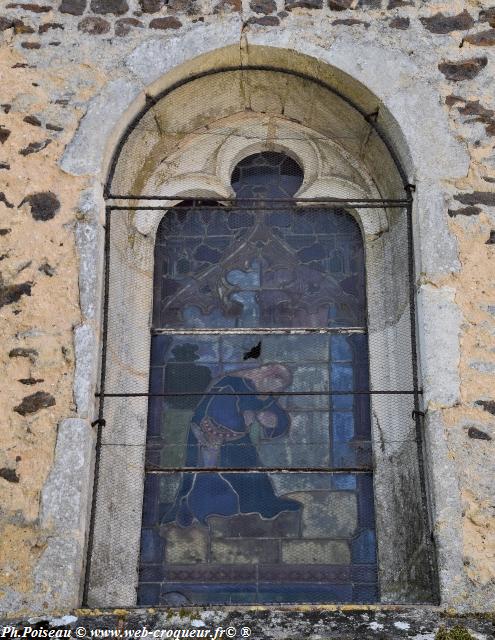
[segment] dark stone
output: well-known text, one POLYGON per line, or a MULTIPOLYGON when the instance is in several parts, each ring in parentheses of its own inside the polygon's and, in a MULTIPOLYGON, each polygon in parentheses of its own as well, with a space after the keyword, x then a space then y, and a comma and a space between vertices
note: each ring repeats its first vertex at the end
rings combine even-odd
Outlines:
POLYGON ((479 406, 484 410, 494 415, 495 415, 495 401, 485 401, 481 400, 474 403, 479 406))
POLYGON ((491 441, 492 439, 490 435, 474 427, 470 427, 468 430, 468 436, 473 439, 478 439, 482 440, 491 441))
POLYGON ((3 202, 7 208, 14 208, 14 205, 8 201, 4 193, 2 192, 0 192, 0 202, 3 202))
POLYGON ((389 26, 396 29, 405 30, 409 29, 410 25, 410 19, 407 17, 396 17, 389 22, 389 26))
POLYGON ((495 207, 495 192, 474 192, 471 194, 461 194, 454 196, 455 199, 463 204, 470 205, 474 205, 478 204, 495 207))
POLYGON ((122 15, 126 13, 129 9, 129 7, 126 0, 91 0, 90 6, 91 10, 95 13, 102 14, 107 14, 122 15))
POLYGON ((155 13, 159 11, 165 3, 164 0, 140 0, 140 7, 144 13, 155 13))
POLYGON ((475 116, 469 121, 474 122, 479 122, 485 125, 487 135, 495 135, 495 111, 484 107, 480 104, 479 100, 473 100, 465 102, 464 106, 459 108, 459 114, 467 116, 475 116))
POLYGON ((31 295, 32 282, 27 282, 19 284, 6 285, 3 283, 3 279, 0 274, 0 308, 8 304, 16 303, 23 295, 31 295))
POLYGON ((44 221, 52 219, 60 209, 60 203, 57 197, 51 192, 37 192, 39 193, 32 194, 26 197, 20 204, 20 206, 27 202, 31 208, 31 215, 35 220, 44 221))
POLYGON ((43 13, 52 11, 52 7, 28 3, 22 4, 24 3, 12 3, 7 5, 7 8, 20 8, 24 10, 33 12, 38 13, 43 13))
POLYGON ((261 13, 267 15, 275 12, 277 8, 275 0, 250 0, 250 6, 251 10, 257 13, 261 13))
MULTIPOLYGON (((52 141, 51 139, 46 139, 43 141, 30 143, 28 146, 20 150, 18 154, 25 156, 29 155, 33 153, 37 153, 47 147, 52 141)), ((34 44, 32 43, 22 43, 25 44, 34 44)), ((33 47, 28 47, 31 48, 33 47)), ((38 48, 40 47, 35 47, 38 48)))
MULTIPOLYGON (((49 123, 46 123, 45 128, 52 131, 59 132, 63 131, 63 127, 49 123)), ((52 44, 54 43, 49 43, 52 44)))
POLYGON ((23 121, 34 126, 41 126, 41 122, 37 117, 30 115, 29 115, 25 117, 24 116, 23 121))
POLYGON ((19 379, 18 382, 25 385, 34 385, 39 383, 44 382, 44 379, 39 378, 39 379, 34 378, 30 377, 30 378, 19 379))
POLYGON ((479 15, 479 21, 482 22, 488 22, 491 27, 495 27, 495 7, 490 8, 485 10, 482 10, 479 15))
POLYGON ((322 0, 285 0, 285 9, 289 11, 295 8, 320 9, 322 8, 322 0))
POLYGON ((444 62, 439 64, 438 67, 441 72, 448 80, 455 81, 471 80, 476 77, 487 64, 487 57, 476 57, 459 62, 444 62))
POLYGON ((220 0, 213 10, 213 14, 225 13, 240 12, 242 8, 242 0, 220 0))
POLYGON ((474 20, 467 10, 465 10, 461 13, 453 16, 446 16, 440 12, 428 18, 419 18, 425 28, 431 32, 437 34, 445 34, 453 31, 466 30, 474 26, 474 20))
POLYGON ((0 162, 0 170, 5 169, 5 170, 9 170, 10 168, 10 164, 6 162, 0 162))
POLYGON ((42 409, 56 405, 55 398, 50 394, 43 391, 39 391, 23 398, 20 404, 13 408, 13 410, 23 416, 37 412, 42 409))
POLYGON ((19 481, 19 477, 16 472, 15 469, 7 468, 0 468, 0 477, 12 483, 18 483, 19 481))
POLYGON ((280 24, 280 19, 276 16, 265 16, 259 17, 251 17, 247 22, 247 24, 256 24, 264 26, 276 26, 280 24))
POLYGON ((38 271, 50 277, 51 277, 55 274, 55 270, 48 262, 44 262, 39 266, 38 271))
POLYGON ((60 23, 49 22, 39 26, 39 32, 40 34, 45 33, 49 30, 52 29, 64 29, 64 26, 60 23))
POLYGON ((0 228, 0 236, 2 236, 6 235, 11 232, 11 229, 9 228, 0 228))
POLYGON ((411 0, 389 0, 388 4, 387 9, 393 9, 406 6, 414 6, 414 2, 411 0))
MULTIPOLYGON (((7 114, 10 112, 11 106, 10 104, 4 104, 6 103, 0 105, 0 106, 5 114, 7 114)), ((14 64, 14 66, 13 69, 15 66, 14 64)))
POLYGON ((484 175, 483 180, 489 183, 494 183, 495 185, 495 178, 489 177, 484 175))
POLYGON ((30 34, 35 32, 35 29, 30 26, 25 24, 22 20, 15 18, 10 18, 0 17, 0 31, 4 31, 13 27, 16 34, 30 34))
POLYGON ((490 232, 490 236, 489 238, 486 242, 486 244, 491 245, 495 244, 495 230, 493 230, 490 232))
POLYGON ((358 7, 366 7, 372 9, 377 9, 381 8, 381 1, 383 0, 359 0, 358 5, 358 7))
POLYGON ((170 29, 177 29, 181 27, 182 23, 175 17, 170 16, 168 17, 160 18, 156 18, 150 21, 149 26, 150 28, 163 30, 170 29))
POLYGON ((352 0, 328 0, 328 6, 330 10, 341 11, 343 11, 350 8, 352 4, 352 0))
POLYGON ((478 46, 495 46, 495 28, 485 31, 467 36, 462 41, 478 46))
POLYGON ((464 99, 459 96, 457 96, 452 94, 448 96, 447 95, 445 102, 447 106, 451 107, 461 102, 465 102, 464 99))
POLYGON ((337 19, 332 22, 332 25, 343 25, 348 26, 361 25, 365 27, 365 28, 369 28, 370 24, 371 23, 360 20, 356 19, 352 19, 348 18, 350 19, 337 19))
POLYGON ((449 209, 447 214, 451 217, 455 217, 459 215, 467 216, 478 215, 482 211, 479 207, 470 206, 456 210, 449 209))
POLYGON ((41 47, 41 44, 37 42, 22 42, 21 45, 22 48, 27 49, 33 50, 42 48, 41 47))
POLYGON ((1 125, 0 126, 0 143, 4 144, 6 140, 7 140, 11 133, 11 131, 1 125))
POLYGON ((59 7, 59 12, 65 13, 77 16, 77 15, 81 15, 84 13, 86 6, 86 0, 62 0, 62 1, 59 7))
POLYGON ((110 23, 102 18, 98 17, 85 17, 78 25, 78 30, 90 35, 99 35, 104 34, 109 32, 111 27, 110 23))
POLYGON ((39 355, 37 350, 30 348, 26 348, 18 347, 13 349, 9 353, 9 358, 20 357, 27 357, 34 362, 35 358, 39 355))
POLYGON ((137 27, 139 28, 143 27, 143 23, 135 18, 124 18, 116 21, 115 26, 115 36, 125 36, 130 32, 133 27, 137 27))

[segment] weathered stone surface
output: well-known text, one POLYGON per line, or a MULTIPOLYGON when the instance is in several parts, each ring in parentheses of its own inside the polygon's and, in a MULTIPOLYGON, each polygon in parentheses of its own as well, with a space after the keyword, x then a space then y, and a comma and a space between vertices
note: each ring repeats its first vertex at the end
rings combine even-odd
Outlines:
POLYGON ((59 7, 59 12, 70 14, 76 16, 82 15, 86 7, 87 0, 62 0, 59 7))
POLYGON ((469 35, 464 38, 464 42, 474 45, 479 46, 495 46, 495 29, 492 29, 469 35))
POLYGON ((131 31, 133 27, 143 27, 143 23, 135 18, 123 18, 116 21, 115 26, 115 35, 120 36, 125 36, 131 31))
POLYGON ((267 15, 276 11, 277 7, 275 0, 250 0, 250 6, 251 10, 257 13, 261 13, 267 15))
POLYGON ((450 209, 448 211, 448 215, 451 217, 455 217, 460 215, 463 216, 467 216, 478 215, 482 210, 481 208, 473 206, 466 207, 454 210, 450 209))
POLYGON ((470 13, 466 9, 463 12, 457 15, 447 16, 440 12, 430 17, 422 17, 420 20, 426 29, 435 34, 444 34, 456 31, 469 29, 474 26, 475 22, 470 13))
POLYGON ((293 9, 298 7, 310 9, 318 9, 322 7, 322 0, 285 0, 285 9, 289 11, 293 9))
POLYGON ((106 20, 102 18, 96 17, 88 16, 81 21, 78 25, 78 29, 84 33, 91 35, 101 35, 109 32, 111 27, 110 23, 106 20))
POLYGON ((23 416, 35 413, 45 408, 48 408, 56 404, 55 398, 49 393, 43 391, 39 391, 26 397, 25 396, 19 405, 15 406, 13 410, 23 416))
POLYGON ((155 13, 159 11, 165 5, 164 0, 141 0, 139 1, 141 9, 144 13, 155 13))
POLYGON ((37 117, 30 115, 23 118, 23 121, 34 126, 41 126, 41 122, 37 117))
POLYGON ((25 203, 29 204, 33 219, 40 221, 46 221, 54 218, 60 209, 60 203, 56 195, 51 192, 38 192, 40 193, 35 193, 28 196, 18 205, 21 206, 25 203))
POLYGON ((242 4, 241 0, 220 0, 215 6, 214 10, 214 14, 230 13, 235 12, 240 12, 242 8, 242 4))
POLYGON ((17 347, 9 351, 9 358, 24 357, 29 358, 33 363, 38 355, 39 355, 37 350, 32 348, 17 347))
POLYGON ((94 331, 89 325, 82 325, 74 328, 74 348, 76 360, 76 368, 74 374, 74 399, 76 404, 78 416, 82 418, 87 418, 94 414, 95 406, 95 402, 94 391, 96 379, 96 371, 97 343, 94 331))
POLYGON ((276 16, 268 16, 256 17, 254 16, 248 19, 247 24, 257 24, 263 26, 275 26, 280 23, 280 19, 276 16))
POLYGON ((152 19, 149 24, 149 27, 153 29, 167 30, 168 29, 179 29, 183 24, 176 18, 172 16, 168 16, 168 17, 152 19))
POLYGON ((52 7, 45 5, 40 5, 32 3, 11 3, 6 5, 6 8, 11 8, 15 9, 17 8, 36 13, 46 13, 52 11, 52 7))
MULTIPOLYGON (((52 141, 51 139, 46 139, 39 142, 34 142, 30 143, 24 148, 19 151, 19 154, 25 156, 38 152, 46 148, 52 141)), ((26 48, 39 48, 40 45, 37 43, 22 43, 22 46, 26 44, 26 48), (35 44, 37 46, 31 46, 35 44)))
POLYGON ((495 207, 495 192, 484 192, 476 191, 469 194, 459 194, 454 196, 455 200, 467 205, 478 205, 476 204, 484 205, 490 207, 495 207))
POLYGON ((477 76, 486 66, 488 61, 486 57, 479 57, 457 62, 443 62, 438 65, 439 70, 441 71, 448 80, 455 81, 471 80, 477 76))
POLYGON ((7 468, 3 467, 5 468, 0 468, 0 478, 2 478, 8 482, 15 483, 19 483, 19 477, 17 474, 15 469, 9 468, 7 468))
POLYGON ((407 17, 399 17, 399 16, 394 18, 389 22, 389 26, 396 29, 405 30, 409 29, 410 25, 410 19, 407 17))
POLYGON ((332 21, 332 25, 357 26, 356 25, 362 26, 369 29, 370 23, 362 20, 349 18, 347 19, 337 19, 332 21))
POLYGON ((60 23, 50 22, 49 23, 45 23, 39 26, 39 33, 42 34, 47 32, 53 29, 62 30, 64 29, 64 25, 60 23))
MULTIPOLYGON (((36 50, 41 48, 41 44, 38 42, 22 42, 21 45, 22 48, 32 50, 36 50)), ((27 155, 35 151, 40 150, 34 145, 40 145, 43 143, 31 143, 25 150, 20 151, 21 155, 27 155)))
POLYGON ((352 0, 328 0, 328 5, 329 9, 337 11, 343 11, 350 8, 352 4, 352 0))
POLYGON ((394 9, 399 7, 410 6, 414 6, 414 4, 413 0, 389 0, 387 7, 387 9, 394 9))
POLYGON ((481 10, 479 16, 479 21, 482 22, 487 22, 489 23, 491 27, 495 27, 495 7, 491 7, 491 8, 481 10))
POLYGON ((91 0, 90 7, 91 11, 95 13, 102 14, 108 14, 121 15, 126 13, 129 9, 128 5, 127 0, 91 0))
POLYGON ((27 282, 19 284, 13 284, 5 285, 2 277, 0 273, 0 308, 6 305, 14 303, 18 301, 24 295, 30 296, 32 287, 33 286, 31 282, 27 282))
POLYGON ((0 143, 4 144, 6 140, 7 140, 11 133, 11 131, 5 127, 1 125, 0 126, 0 143))
POLYGON ((476 439, 489 441, 493 440, 491 436, 485 432, 475 427, 470 427, 468 430, 468 436, 473 439, 476 439))

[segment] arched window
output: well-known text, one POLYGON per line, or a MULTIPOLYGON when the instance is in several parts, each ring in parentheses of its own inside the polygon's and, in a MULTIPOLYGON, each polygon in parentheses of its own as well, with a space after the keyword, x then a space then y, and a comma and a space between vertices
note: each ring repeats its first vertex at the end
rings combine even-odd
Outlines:
POLYGON ((378 597, 372 468, 365 269, 363 241, 358 223, 347 210, 318 206, 298 206, 293 199, 304 180, 303 170, 293 158, 279 152, 260 152, 239 161, 230 179, 237 198, 232 206, 185 202, 167 212, 159 224, 155 245, 154 296, 145 481, 138 597, 139 605, 292 602, 311 603, 376 601, 378 597))

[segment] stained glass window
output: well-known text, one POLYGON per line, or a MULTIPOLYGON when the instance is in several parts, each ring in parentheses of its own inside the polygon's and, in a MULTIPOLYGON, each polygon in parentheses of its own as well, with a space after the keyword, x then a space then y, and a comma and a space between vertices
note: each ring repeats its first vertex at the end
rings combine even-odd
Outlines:
POLYGON ((176 207, 164 216, 157 233, 155 256, 155 286, 144 504, 138 601, 140 605, 369 602, 378 599, 373 493, 369 396, 355 393, 369 389, 363 242, 356 220, 343 209, 301 206, 289 202, 303 182, 303 172, 295 161, 282 153, 266 152, 247 157, 233 171, 232 183, 238 198, 235 208, 206 205, 176 207))

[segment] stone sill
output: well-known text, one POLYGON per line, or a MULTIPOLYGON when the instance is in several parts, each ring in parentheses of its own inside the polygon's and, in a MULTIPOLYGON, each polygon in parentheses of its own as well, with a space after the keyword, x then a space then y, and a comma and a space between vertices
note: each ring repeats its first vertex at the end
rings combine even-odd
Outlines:
POLYGON ((231 637, 242 638, 240 630, 249 626, 251 640, 297 640, 305 638, 316 640, 397 640, 401 638, 410 638, 416 640, 488 640, 494 637, 495 614, 470 612, 460 614, 444 608, 425 605, 314 605, 257 606, 214 606, 208 607, 128 609, 75 609, 72 614, 58 617, 31 617, 6 623, 20 629, 30 626, 34 629, 85 628, 90 639, 92 630, 136 630, 146 628, 150 630, 188 630, 211 629, 211 639, 217 628, 235 628, 237 635, 231 637))

